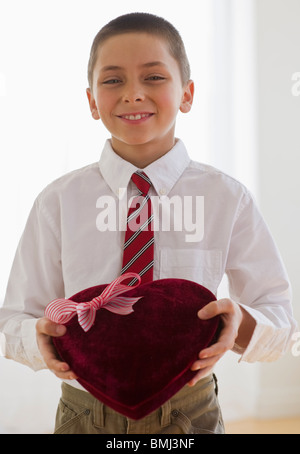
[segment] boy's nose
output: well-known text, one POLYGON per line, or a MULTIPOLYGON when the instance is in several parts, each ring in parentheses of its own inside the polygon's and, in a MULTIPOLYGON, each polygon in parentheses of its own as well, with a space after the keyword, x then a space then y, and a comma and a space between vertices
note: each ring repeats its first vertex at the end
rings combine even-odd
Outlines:
POLYGON ((143 101, 145 98, 145 96, 143 92, 139 86, 132 86, 130 87, 126 87, 126 89, 124 91, 123 97, 123 101, 126 103, 134 103, 143 101))

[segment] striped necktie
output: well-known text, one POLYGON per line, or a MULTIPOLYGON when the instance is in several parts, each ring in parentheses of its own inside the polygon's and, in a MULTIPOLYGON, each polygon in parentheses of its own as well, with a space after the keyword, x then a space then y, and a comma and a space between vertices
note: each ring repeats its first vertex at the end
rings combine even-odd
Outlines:
MULTIPOLYGON (((127 221, 127 228, 125 236, 123 262, 121 274, 128 272, 134 272, 140 275, 142 283, 153 280, 153 267, 154 245, 153 218, 151 200, 148 194, 151 182, 145 173, 137 171, 132 175, 131 179, 137 187, 139 191, 139 195, 133 198, 131 205, 128 212, 127 221)), ((127 285, 133 285, 136 280, 134 279, 127 285)))

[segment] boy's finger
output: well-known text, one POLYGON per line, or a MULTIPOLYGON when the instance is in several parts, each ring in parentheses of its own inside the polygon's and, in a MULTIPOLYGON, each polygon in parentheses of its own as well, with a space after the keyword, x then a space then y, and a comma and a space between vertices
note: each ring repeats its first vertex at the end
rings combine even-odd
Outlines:
POLYGON ((218 355, 216 355, 212 357, 209 357, 205 359, 202 359, 195 361, 191 367, 191 370, 195 371, 198 370, 214 366, 214 364, 224 355, 222 354, 218 355))
POLYGON ((218 315, 227 314, 232 314, 234 310, 234 304, 230 299, 226 298, 218 300, 216 300, 209 303, 200 310, 198 312, 198 316, 199 318, 204 320, 212 318, 218 315))
POLYGON ((72 380, 77 378, 77 377, 67 364, 60 361, 55 358, 54 358, 49 361, 49 368, 58 378, 63 379, 72 380))
POLYGON ((199 353, 199 357, 200 359, 204 359, 216 356, 225 354, 228 349, 229 349, 227 345, 221 342, 217 342, 217 343, 203 350, 199 353))
POLYGON ((225 327, 221 333, 217 341, 217 342, 206 348, 202 350, 199 354, 199 358, 202 359, 218 355, 222 355, 226 353, 226 351, 230 350, 233 348, 236 337, 236 331, 231 327, 225 327))
POLYGON ((56 323, 45 317, 43 317, 37 321, 36 328, 36 329, 38 333, 47 335, 53 337, 58 337, 64 335, 66 332, 66 328, 64 325, 60 325, 56 323))
POLYGON ((218 301, 213 301, 209 303, 200 310, 199 310, 197 315, 198 315, 199 318, 204 320, 209 319, 217 315, 218 313, 219 308, 218 307, 218 301))
POLYGON ((195 375, 189 383, 188 381, 188 386, 192 387, 193 386, 202 378, 204 378, 206 376, 210 373, 212 369, 211 367, 207 367, 207 368, 202 369, 197 373, 195 375))
POLYGON ((48 368, 58 377, 62 379, 76 379, 77 377, 70 368, 68 364, 58 359, 56 351, 53 345, 49 336, 40 333, 39 338, 39 347, 42 354, 45 362, 48 368))

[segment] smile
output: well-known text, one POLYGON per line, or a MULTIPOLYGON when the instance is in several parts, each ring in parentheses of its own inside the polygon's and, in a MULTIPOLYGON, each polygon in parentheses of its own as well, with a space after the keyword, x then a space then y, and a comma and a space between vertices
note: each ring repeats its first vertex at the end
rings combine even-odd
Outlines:
POLYGON ((151 113, 139 113, 135 114, 121 115, 118 117, 120 118, 131 121, 136 121, 149 118, 150 117, 154 114, 151 113))

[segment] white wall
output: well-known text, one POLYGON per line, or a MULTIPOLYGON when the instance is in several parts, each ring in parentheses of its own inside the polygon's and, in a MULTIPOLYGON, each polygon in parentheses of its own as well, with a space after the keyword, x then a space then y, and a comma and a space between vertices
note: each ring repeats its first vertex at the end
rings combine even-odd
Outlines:
MULTIPOLYGON (((0 121, 5 127, 1 130, 0 145, 7 143, 4 156, 1 148, 1 206, 7 220, 1 226, 1 250, 8 248, 11 261, 16 245, 10 237, 19 238, 30 206, 38 191, 59 174, 98 158, 99 125, 90 121, 85 93, 85 63, 91 41, 99 25, 133 7, 134 1, 98 16, 84 6, 81 17, 71 14, 72 5, 78 13, 80 5, 70 1, 70 15, 58 0, 46 4, 36 1, 19 1, 18 15, 14 12, 13 4, 0 0, 0 44, 11 42, 10 50, 1 54, 11 69, 12 74, 4 74, 0 63, 0 121), (57 45, 54 34, 53 41, 46 39, 55 24, 57 34, 66 29, 68 33, 61 49, 57 45), (32 11, 41 23, 35 23, 23 38, 17 35, 29 21, 32 11), (74 48, 72 41, 81 30, 82 35, 74 48), (57 116, 53 119, 48 113, 57 105, 57 116), (66 78, 66 68, 72 68, 74 77, 66 78), (29 152, 35 164, 33 171, 27 157, 29 152), (18 190, 10 200, 8 196, 17 184, 18 190), (35 30, 42 38, 41 44, 35 41, 35 30), (12 170, 19 181, 6 177, 12 170), (60 73, 54 67, 55 61, 59 63, 60 73), (23 85, 28 88, 23 98, 23 85), (18 56, 22 65, 15 65, 18 56), (41 65, 36 66, 37 54, 41 65), (28 114, 32 120, 28 128, 28 114), (38 73, 32 74, 33 68, 37 68, 38 73), (46 88, 41 77, 48 82, 46 88)), ((246 40, 254 31, 244 29, 238 31, 238 26, 246 23, 242 17, 255 4, 254 18, 256 45, 249 53, 249 41, 244 41, 250 61, 241 62, 231 87, 236 109, 241 114, 230 124, 234 149, 227 160, 217 152, 221 139, 215 145, 216 154, 210 157, 208 153, 206 131, 203 131, 203 147, 195 159, 208 161, 239 178, 256 193, 262 211, 277 241, 292 280, 296 316, 300 321, 300 311, 298 300, 300 296, 299 263, 299 245, 300 217, 299 212, 300 184, 298 174, 300 143, 299 130, 300 98, 292 95, 292 75, 300 70, 300 0, 220 0, 219 5, 226 5, 235 25, 231 38, 238 32, 246 40), (257 84, 250 82, 254 92, 243 92, 243 84, 248 87, 248 79, 253 77, 252 68, 256 68, 257 84), (251 114, 247 125, 247 108, 249 112, 255 110, 256 125, 252 124, 251 114), (247 172, 247 166, 252 166, 256 159, 257 175, 247 172), (255 160, 249 158, 255 152, 255 160), (242 138, 247 138, 244 147, 242 138)), ((237 356, 229 352, 217 369, 220 385, 220 398, 226 420, 244 417, 274 417, 300 414, 300 358, 289 355, 274 364, 257 365, 237 363, 237 356)), ((59 383, 48 370, 37 374, 24 367, 0 357, 0 428, 15 433, 51 430, 59 393, 59 383)), ((188 123, 192 131, 199 131, 199 123, 205 128, 208 124, 202 102, 206 107, 214 85, 222 101, 227 99, 226 84, 220 73, 215 75, 215 79, 201 81, 203 70, 194 53, 192 59, 193 76, 198 84, 196 105, 188 122, 184 117, 179 124, 179 136, 188 123)), ((201 18, 185 8, 180 18, 181 3, 174 3, 171 18, 167 13, 167 5, 157 1, 152 10, 168 17, 181 30, 189 49, 195 46, 195 29, 201 18)), ((230 52, 242 55, 243 40, 230 52)), ((5 281, 8 273, 1 270, 1 279, 5 281)), ((185 141, 193 144, 194 138, 192 134, 185 141)), ((200 4, 198 0, 192 3, 193 8, 200 4)), ((228 82, 232 74, 226 74, 228 82)), ((1 282, 1 293, 5 285, 1 282)))
MULTIPOLYGON (((300 242, 299 238, 300 226, 300 180, 299 176, 300 162, 300 96, 292 96, 292 75, 300 71, 300 0, 256 0, 257 37, 258 123, 258 167, 259 195, 261 208, 277 242, 288 270, 293 287, 295 316, 300 320, 300 242)), ((258 414, 262 416, 287 415, 291 414, 300 415, 300 357, 295 357, 290 354, 283 359, 273 364, 262 364, 260 370, 260 393, 258 397, 258 414)))
MULTIPOLYGON (((296 320, 300 321, 300 281, 299 277, 300 265, 300 180, 299 176, 300 162, 300 84, 292 80, 294 75, 300 72, 300 4, 299 0, 254 0, 254 24, 255 48, 253 65, 256 71, 255 97, 256 121, 256 160, 256 172, 255 183, 257 201, 277 243, 289 274, 293 289, 293 303, 296 320)), ((273 363, 251 364, 236 364, 236 358, 229 352, 217 368, 220 379, 220 400, 224 410, 225 419, 255 418, 275 418, 300 416, 300 356, 294 356, 290 353, 280 360, 273 363)), ((243 155, 242 147, 235 151, 243 155)))

